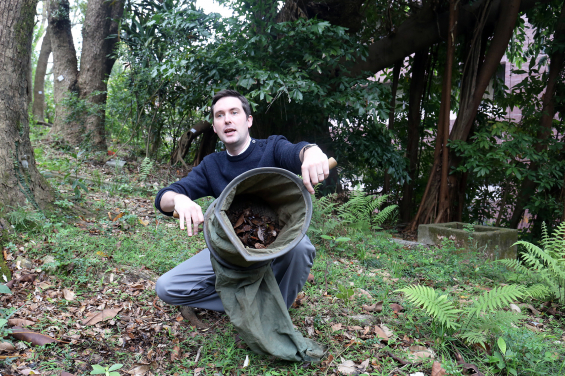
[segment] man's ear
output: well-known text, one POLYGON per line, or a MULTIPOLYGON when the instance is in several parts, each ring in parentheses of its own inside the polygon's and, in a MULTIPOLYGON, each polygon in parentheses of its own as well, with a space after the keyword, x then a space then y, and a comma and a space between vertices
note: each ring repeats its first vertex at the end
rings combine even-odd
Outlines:
POLYGON ((252 115, 249 115, 248 119, 247 120, 248 124, 248 128, 250 128, 251 127, 253 122, 253 118, 252 115))

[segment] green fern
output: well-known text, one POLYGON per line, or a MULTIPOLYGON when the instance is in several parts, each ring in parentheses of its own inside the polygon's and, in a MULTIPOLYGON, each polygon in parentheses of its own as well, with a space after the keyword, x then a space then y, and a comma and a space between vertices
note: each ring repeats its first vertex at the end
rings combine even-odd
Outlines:
POLYGON ((499 310, 493 313, 483 314, 476 316, 470 316, 469 324, 465 327, 465 331, 459 335, 469 344, 479 344, 485 347, 485 345, 488 341, 502 333, 502 328, 507 327, 517 322, 526 316, 510 311, 499 310))
POLYGON ((525 288, 524 291, 525 294, 535 299, 543 299, 548 297, 551 295, 551 291, 546 285, 538 283, 525 288))
POLYGON ((472 306, 462 310, 457 308, 455 304, 449 300, 447 295, 443 295, 431 287, 417 285, 413 285, 396 291, 404 292, 407 300, 419 306, 429 315, 447 329, 452 330, 460 329, 454 334, 471 344, 478 343, 484 346, 486 342, 493 339, 496 334, 500 332, 500 328, 511 324, 524 317, 513 312, 506 312, 501 308, 524 294, 523 287, 516 285, 503 286, 484 293, 476 300, 472 306), (460 322, 466 322, 466 326, 461 326, 460 322))
POLYGON ((533 297, 544 298, 550 296, 563 303, 565 302, 565 223, 561 223, 550 238, 545 223, 542 223, 542 234, 541 247, 525 241, 519 241, 514 245, 521 245, 525 250, 521 256, 522 261, 510 260, 500 260, 505 266, 514 271, 516 275, 511 276, 514 280, 523 282, 526 286, 525 293, 533 297))
POLYGON ((397 207, 397 205, 391 205, 383 209, 377 214, 373 213, 388 199, 388 195, 377 196, 371 195, 366 195, 362 190, 354 189, 351 193, 348 202, 340 206, 337 210, 338 217, 346 224, 352 228, 360 230, 364 232, 374 229, 380 229, 380 227, 391 215, 397 207))
POLYGON ((441 295, 432 288, 430 287, 418 285, 413 285, 406 288, 397 290, 396 291, 404 292, 407 299, 417 305, 421 306, 433 319, 448 328, 456 329, 459 325, 456 321, 458 314, 463 311, 455 308, 455 304, 447 299, 447 295, 441 295))
POLYGON ((153 167, 153 161, 146 157, 142 162, 140 166, 140 170, 139 179, 140 181, 144 181, 147 177, 151 171, 153 167))
POLYGON ((506 286, 500 286, 490 291, 484 292, 469 310, 469 314, 476 315, 486 312, 494 312, 518 299, 524 295, 523 287, 516 285, 508 285, 506 286))

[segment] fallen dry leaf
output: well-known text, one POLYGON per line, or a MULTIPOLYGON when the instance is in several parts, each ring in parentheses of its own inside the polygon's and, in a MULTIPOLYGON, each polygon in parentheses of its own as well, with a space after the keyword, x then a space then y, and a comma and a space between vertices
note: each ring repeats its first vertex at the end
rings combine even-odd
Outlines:
POLYGON ((75 299, 75 293, 72 291, 68 289, 63 289, 63 295, 66 300, 71 301, 75 299))
POLYGON ((373 298, 371 294, 365 290, 360 288, 357 288, 356 291, 358 296, 364 296, 368 298, 370 300, 374 299, 373 298))
POLYGON ((64 370, 61 374, 61 376, 75 376, 75 375, 65 371, 64 370))
POLYGON ((15 349, 15 348, 11 343, 7 342, 0 342, 0 351, 8 351, 6 352, 14 351, 15 349))
POLYGON ((152 362, 151 364, 134 364, 135 367, 133 368, 129 371, 126 372, 129 374, 135 376, 142 376, 146 374, 147 372, 153 368, 156 368, 157 366, 156 362, 152 362))
POLYGON ((20 327, 31 326, 35 324, 35 322, 30 320, 22 319, 8 319, 8 325, 11 326, 16 326, 20 327))
POLYGON ((10 335, 16 339, 21 340, 32 343, 32 345, 39 346, 45 345, 45 344, 57 342, 58 343, 68 344, 69 342, 64 341, 56 339, 44 334, 38 333, 25 329, 18 327, 13 327, 11 331, 10 335))
POLYGON ((194 376, 199 376, 204 369, 205 368, 196 368, 194 371, 194 376))
POLYGON ((307 279, 307 282, 312 283, 314 282, 314 275, 310 273, 307 279))
POLYGON ((354 362, 350 360, 347 360, 338 365, 338 372, 343 375, 357 375, 359 372, 354 362))
POLYGON ((434 356, 431 350, 423 346, 413 345, 415 346, 410 346, 408 349, 413 357, 420 359, 433 358, 434 356))
POLYGON ((33 370, 29 368, 25 368, 18 371, 21 375, 26 375, 24 376, 31 375, 41 375, 41 373, 39 371, 33 370))
POLYGON ((144 225, 142 226, 147 226, 149 225, 149 221, 144 220, 140 219, 139 220, 140 224, 144 225))
POLYGON ((386 326, 384 325, 380 325, 380 327, 389 338, 393 335, 393 331, 386 326))
POLYGON ((375 326, 374 328, 376 336, 386 341, 390 340, 389 339, 389 337, 379 326, 375 326))
POLYGON ((431 376, 442 376, 446 375, 446 372, 444 368, 443 370, 441 363, 434 361, 431 372, 431 376))
POLYGON ((85 325, 94 325, 97 323, 114 318, 121 310, 123 308, 119 307, 121 308, 110 309, 106 309, 101 312, 100 312, 89 318, 82 320, 82 324, 85 325))
POLYGON ((382 310, 383 300, 372 305, 364 305, 362 306, 363 310, 367 311, 368 312, 382 312, 382 310))
POLYGON ((390 308, 396 313, 403 311, 404 309, 401 305, 396 303, 392 303, 391 305, 390 303, 390 308))
POLYGON ((338 323, 331 326, 332 331, 337 331, 342 329, 342 324, 340 323, 338 323))
POLYGON ((171 361, 173 361, 173 362, 179 359, 180 355, 180 347, 179 345, 175 345, 171 353, 171 361))

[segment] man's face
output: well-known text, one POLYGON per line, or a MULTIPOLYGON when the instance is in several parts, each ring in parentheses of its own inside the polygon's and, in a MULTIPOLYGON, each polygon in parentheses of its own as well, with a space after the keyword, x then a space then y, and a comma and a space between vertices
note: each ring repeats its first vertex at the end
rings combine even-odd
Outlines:
POLYGON ((214 131, 230 152, 235 151, 239 152, 241 148, 245 145, 249 137, 249 129, 252 125, 252 116, 247 117, 242 107, 242 103, 238 98, 232 97, 224 97, 217 101, 213 107, 213 125, 214 131))

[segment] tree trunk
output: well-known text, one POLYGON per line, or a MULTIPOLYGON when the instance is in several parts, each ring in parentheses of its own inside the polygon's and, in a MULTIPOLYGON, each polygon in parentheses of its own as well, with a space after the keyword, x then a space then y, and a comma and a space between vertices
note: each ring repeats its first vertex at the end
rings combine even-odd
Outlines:
POLYGON ((173 152, 170 159, 170 164, 174 165, 180 162, 184 163, 184 159, 189 150, 191 145, 193 141, 207 129, 211 127, 211 123, 204 121, 199 121, 189 130, 184 133, 181 137, 176 148, 173 152))
POLYGON ((2 49, 0 56, 0 119, 0 170, 0 206, 13 207, 28 203, 37 209, 44 208, 47 203, 52 200, 52 193, 48 184, 36 168, 34 154, 29 137, 28 99, 28 88, 32 86, 28 79, 28 74, 30 62, 31 46, 37 0, 14 0, 9 2, 0 2, 0 45, 2 49))
POLYGON ((122 17, 125 3, 123 0, 112 1, 102 0, 88 0, 82 33, 83 39, 80 70, 78 85, 81 99, 86 101, 89 107, 96 110, 93 114, 88 115, 84 121, 90 145, 97 150, 107 150, 105 131, 105 107, 107 96, 107 81, 115 61, 114 50, 118 38, 109 36, 118 34, 119 21, 122 17))
POLYGON ((202 138, 197 156, 193 165, 196 166, 200 164, 204 158, 206 156, 215 152, 215 148, 218 138, 212 127, 207 127, 202 135, 202 138))
POLYGON ((54 88, 55 114, 54 123, 51 132, 62 136, 63 140, 72 145, 77 145, 82 141, 84 129, 81 123, 70 123, 71 108, 64 102, 70 98, 71 93, 77 94, 77 81, 78 77, 77 60, 73 39, 71 32, 71 24, 69 16, 69 0, 52 0, 50 4, 49 21, 49 27, 51 31, 51 43, 53 55, 54 88))
POLYGON ((450 215, 450 206, 448 184, 448 156, 449 154, 448 143, 450 128, 451 93, 452 81, 452 74, 455 49, 455 42, 457 31, 456 21, 458 12, 458 7, 455 0, 450 0, 450 13, 447 46, 447 56, 445 76, 445 85, 442 92, 443 96, 440 111, 443 111, 443 124, 440 124, 443 128, 442 167, 438 211, 435 223, 444 222, 448 222, 450 215))
POLYGON ((45 99, 44 86, 45 78, 49 57, 52 51, 51 47, 50 28, 48 26, 43 39, 40 52, 37 63, 34 82, 33 97, 33 116, 36 121, 44 121, 44 113, 45 99))
MULTIPOLYGON (((479 106, 489 82, 495 73, 506 50, 518 16, 520 5, 520 0, 512 0, 500 5, 501 9, 497 13, 501 16, 496 24, 493 38, 485 58, 484 63, 480 65, 473 91, 467 108, 461 108, 450 135, 449 140, 467 140, 479 106)), ((442 170, 442 161, 437 158, 438 151, 436 142, 436 155, 435 162, 429 177, 428 184, 420 205, 418 212, 411 225, 413 231, 419 223, 428 223, 429 218, 434 218, 437 207, 437 196, 439 195, 440 177, 437 173, 442 170)), ((459 184, 452 183, 448 193, 450 198, 455 198, 460 190, 459 184)), ((457 161, 449 155, 447 172, 457 165, 457 161)), ((476 26, 484 28, 489 26, 488 22, 481 23, 476 26)), ((454 217, 448 215, 442 220, 449 221, 454 217)), ((440 123, 444 114, 440 111, 440 123)), ((493 12, 489 11, 486 17, 493 12)), ((441 137, 445 136, 442 131, 441 137)))
MULTIPOLYGON (((394 129, 394 124, 396 101, 397 91, 400 73, 402 65, 400 61, 394 64, 393 73, 393 78, 391 90, 391 98, 389 116, 388 129, 390 130, 394 129)), ((390 175, 385 170, 384 179, 384 184, 383 193, 388 194, 390 190, 390 175)))
MULTIPOLYGON (((553 44, 553 51, 550 58, 549 72, 547 80, 547 86, 542 98, 542 114, 539 129, 536 137, 537 141, 534 147, 537 153, 540 153, 548 148, 545 142, 552 133, 552 125, 555 114, 555 92, 558 81, 562 78, 565 60, 565 51, 562 47, 565 42, 565 5, 564 3, 555 31, 553 44)), ((529 177, 536 173, 540 166, 538 162, 531 161, 528 170, 529 173, 523 181, 519 191, 514 210, 510 223, 510 228, 517 228, 522 218, 527 201, 535 194, 537 186, 536 182, 529 179, 529 177)))
POLYGON ((403 194, 399 209, 402 222, 409 222, 412 212, 412 202, 415 178, 417 178, 416 173, 418 157, 418 148, 420 137, 421 105, 426 82, 426 69, 428 57, 428 51, 424 52, 417 52, 414 57, 410 86, 408 110, 407 139, 407 156, 409 161, 408 172, 410 180, 405 182, 403 186, 403 194))

